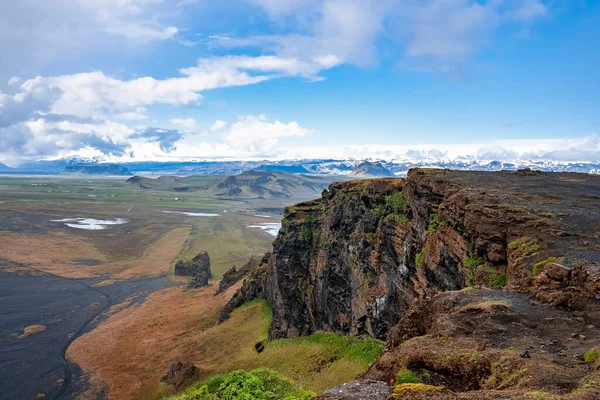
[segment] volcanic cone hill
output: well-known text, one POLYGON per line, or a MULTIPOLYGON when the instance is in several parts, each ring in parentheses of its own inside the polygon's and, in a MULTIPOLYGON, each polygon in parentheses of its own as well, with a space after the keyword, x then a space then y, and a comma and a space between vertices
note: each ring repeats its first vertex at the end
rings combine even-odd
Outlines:
POLYGON ((362 179, 365 178, 390 177, 395 175, 387 169, 379 162, 375 162, 363 161, 347 175, 350 177, 362 179))

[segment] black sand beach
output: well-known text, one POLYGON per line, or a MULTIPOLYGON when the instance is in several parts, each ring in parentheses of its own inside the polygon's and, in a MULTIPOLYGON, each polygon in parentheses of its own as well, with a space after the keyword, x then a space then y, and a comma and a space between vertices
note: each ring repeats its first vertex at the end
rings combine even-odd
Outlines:
POLYGON ((64 357, 68 345, 80 335, 94 328, 102 318, 102 314, 112 305, 131 299, 133 304, 144 299, 149 293, 175 284, 165 277, 129 280, 98 288, 90 287, 101 280, 79 280, 62 278, 0 260, 0 400, 35 399, 44 394, 44 399, 72 399, 76 393, 85 389, 86 383, 76 365, 67 364, 64 357), (24 335, 24 328, 38 325, 35 333, 24 335))

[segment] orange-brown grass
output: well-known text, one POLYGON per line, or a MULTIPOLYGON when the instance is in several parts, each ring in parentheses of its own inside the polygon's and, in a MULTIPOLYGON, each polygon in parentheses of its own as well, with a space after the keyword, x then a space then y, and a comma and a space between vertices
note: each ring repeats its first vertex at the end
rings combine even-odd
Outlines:
MULTIPOLYGON (((106 383, 110 390, 110 398, 123 399, 158 398, 157 392, 161 377, 165 375, 172 363, 179 360, 202 359, 202 350, 215 345, 210 342, 211 338, 200 334, 217 322, 219 310, 228 300, 239 285, 234 286, 224 293, 214 296, 218 282, 213 280, 211 287, 198 290, 189 290, 179 287, 166 289, 149 295, 144 303, 126 309, 111 316, 92 331, 76 340, 68 349, 67 356, 82 367, 85 371, 93 374, 95 379, 106 383)), ((236 338, 232 338, 228 345, 234 345, 236 338)))
POLYGON ((68 351, 67 356, 92 375, 92 379, 96 384, 107 383, 110 398, 127 399, 152 399, 171 394, 169 386, 159 381, 167 372, 171 364, 177 361, 191 361, 198 369, 198 379, 204 380, 212 376, 240 369, 250 370, 262 366, 272 368, 295 380, 303 387, 318 392, 353 378, 365 370, 383 348, 383 344, 369 339, 344 338, 329 334, 318 334, 312 337, 266 342, 271 315, 268 305, 264 302, 251 302, 234 311, 230 319, 216 326, 220 309, 239 286, 238 284, 219 296, 213 296, 218 282, 212 281, 212 287, 196 290, 170 288, 150 295, 142 305, 131 307, 112 316, 93 331, 76 340, 68 351), (266 341, 265 350, 259 354, 253 349, 256 341, 266 341))
POLYGON ((190 227, 181 227, 169 231, 158 240, 147 248, 142 256, 128 262, 114 261, 95 247, 93 243, 78 236, 61 233, 53 233, 44 235, 30 234, 21 234, 9 232, 0 232, 0 253, 4 259, 27 265, 45 272, 68 278, 80 279, 100 276, 106 274, 112 274, 111 279, 97 284, 101 286, 110 284, 117 280, 122 280, 150 276, 158 276, 169 272, 173 262, 179 255, 190 233, 190 227), (99 264, 92 266, 79 264, 77 260, 86 258, 97 260, 99 264))
POLYGON ((31 234, 23 234, 0 231, 0 253, 4 259, 18 263, 25 264, 46 272, 69 278, 84 278, 97 276, 108 271, 103 265, 93 266, 77 265, 75 260, 79 258, 87 258, 99 260, 103 264, 108 261, 106 256, 99 251, 93 244, 73 235, 57 233, 43 235, 31 234))
POLYGON ((124 264, 125 269, 117 274, 111 275, 113 279, 121 280, 149 276, 157 276, 165 274, 169 272, 174 261, 180 253, 190 233, 190 227, 172 229, 147 249, 142 257, 131 263, 124 264))

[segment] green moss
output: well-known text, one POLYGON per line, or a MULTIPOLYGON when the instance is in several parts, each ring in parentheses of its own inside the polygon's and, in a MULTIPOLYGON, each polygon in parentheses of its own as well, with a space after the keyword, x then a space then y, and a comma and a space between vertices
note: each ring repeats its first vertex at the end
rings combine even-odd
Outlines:
POLYGON ((596 348, 593 348, 589 350, 584 354, 584 361, 589 362, 593 362, 597 360, 600 355, 600 351, 596 348))
POLYGON ((396 375, 396 384, 413 383, 421 383, 421 378, 419 377, 413 372, 407 369, 401 369, 396 375))
POLYGON ((531 238, 526 237, 522 237, 513 241, 508 244, 508 249, 514 253, 515 258, 529 256, 533 255, 538 252, 541 248, 541 246, 533 241, 531 238))
POLYGON ((448 221, 444 220, 443 219, 440 223, 440 226, 449 226, 449 225, 448 221))
POLYGON ((415 395, 419 393, 436 392, 440 392, 445 390, 445 388, 441 386, 436 386, 428 385, 420 383, 407 383, 401 384, 395 387, 391 396, 392 399, 409 399, 415 395))
POLYGON ((386 213, 386 206, 384 205, 378 205, 378 206, 371 210, 370 211, 371 214, 377 218, 379 218, 383 217, 386 213))
POLYGON ((508 248, 511 250, 513 250, 519 247, 525 243, 525 242, 530 240, 530 239, 526 237, 521 237, 523 238, 519 238, 513 241, 508 244, 508 248))
POLYGON ((438 338, 436 339, 442 343, 447 343, 450 339, 450 335, 446 332, 442 332, 438 334, 436 338, 438 338))
POLYGON ((481 265, 485 263, 485 262, 484 258, 480 257, 475 258, 471 257, 468 257, 465 261, 464 263, 465 267, 469 268, 473 268, 481 265))
POLYGON ((402 192, 398 191, 388 196, 386 196, 386 204, 388 204, 393 209, 394 213, 404 213, 406 209, 406 201, 404 196, 402 192))
POLYGON ((537 275, 541 273, 546 265, 549 263, 554 262, 556 261, 556 257, 550 257, 545 260, 542 261, 535 264, 532 270, 533 275, 537 275))
POLYGON ((533 255, 542 248, 541 247, 539 244, 531 244, 526 246, 525 246, 522 252, 522 256, 526 256, 533 255))
POLYGON ((313 230, 311 225, 309 224, 303 224, 302 229, 302 238, 305 242, 309 242, 312 241, 313 235, 313 230))
POLYGON ((429 225, 427 231, 427 233, 434 233, 439 231, 439 225, 438 214, 434 214, 436 213, 430 215, 430 220, 429 225))
POLYGON ((473 272, 471 271, 469 271, 469 274, 466 280, 465 284, 467 287, 472 288, 474 285, 474 279, 473 272))
POLYGON ((490 288, 497 289, 505 287, 507 284, 507 279, 506 275, 501 274, 497 273, 494 273, 489 275, 488 281, 490 288))
POLYGON ((408 218, 403 214, 390 214, 388 217, 393 220, 399 223, 403 223, 408 221, 408 218))
POLYGON ((422 250, 418 253, 417 253, 415 261, 416 262, 416 266, 420 267, 422 263, 423 254, 423 250, 422 250))

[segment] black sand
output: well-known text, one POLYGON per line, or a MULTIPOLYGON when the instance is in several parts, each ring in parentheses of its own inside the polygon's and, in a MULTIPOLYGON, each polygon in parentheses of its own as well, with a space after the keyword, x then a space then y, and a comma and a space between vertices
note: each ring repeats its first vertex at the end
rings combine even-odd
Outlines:
POLYGON ((174 285, 168 278, 146 278, 120 282, 100 288, 92 288, 91 285, 99 281, 66 279, 23 267, 14 272, 15 265, 0 260, 0 400, 36 399, 39 394, 45 394, 44 400, 73 398, 78 391, 85 390, 86 383, 76 365, 68 365, 64 358, 64 354, 69 344, 79 336, 95 327, 103 317, 103 313, 113 304, 118 304, 133 296, 134 302, 141 301, 151 292, 174 285), (45 330, 24 338, 18 338, 23 332, 24 328, 33 325, 45 325, 45 330))

